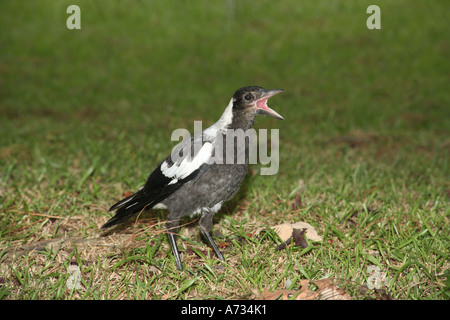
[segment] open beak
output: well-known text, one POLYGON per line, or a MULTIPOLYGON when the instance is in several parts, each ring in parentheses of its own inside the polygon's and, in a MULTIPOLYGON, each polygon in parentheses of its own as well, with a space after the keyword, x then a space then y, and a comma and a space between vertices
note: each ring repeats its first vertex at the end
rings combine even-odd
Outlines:
POLYGON ((256 101, 257 113, 262 115, 266 115, 272 117, 282 120, 284 120, 284 118, 275 111, 272 109, 268 107, 267 102, 269 98, 279 93, 284 91, 285 90, 277 89, 271 89, 267 90, 264 90, 261 97, 256 101))

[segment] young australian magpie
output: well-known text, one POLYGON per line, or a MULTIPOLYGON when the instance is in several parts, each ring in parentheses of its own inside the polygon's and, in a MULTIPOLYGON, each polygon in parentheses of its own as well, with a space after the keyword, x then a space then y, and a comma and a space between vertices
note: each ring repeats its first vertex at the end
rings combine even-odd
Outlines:
POLYGON ((169 213, 167 221, 168 237, 175 260, 177 269, 183 270, 174 234, 178 228, 180 219, 185 216, 200 215, 199 225, 202 234, 212 247, 219 260, 224 261, 224 257, 210 235, 214 215, 221 207, 224 202, 232 198, 237 192, 248 170, 249 145, 246 139, 243 145, 235 145, 231 151, 227 146, 232 145, 225 142, 230 129, 241 129, 245 131, 253 127, 256 115, 265 115, 280 119, 284 118, 267 106, 267 100, 274 95, 284 91, 277 89, 267 90, 257 86, 242 87, 235 92, 224 112, 216 123, 190 139, 185 139, 175 146, 171 154, 157 166, 147 179, 145 184, 135 193, 114 204, 108 211, 116 211, 115 215, 102 226, 103 230, 125 221, 145 209, 156 207, 169 209, 169 213), (245 161, 225 161, 227 151, 236 153, 232 159, 236 160, 239 147, 245 151, 245 161))

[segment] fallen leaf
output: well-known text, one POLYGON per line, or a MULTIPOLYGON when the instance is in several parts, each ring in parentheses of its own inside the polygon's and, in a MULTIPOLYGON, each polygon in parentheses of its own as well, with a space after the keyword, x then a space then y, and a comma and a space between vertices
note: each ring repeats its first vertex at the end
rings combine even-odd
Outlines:
POLYGON ((273 227, 271 228, 278 234, 282 241, 287 241, 293 234, 294 229, 306 229, 306 236, 309 240, 316 241, 322 241, 322 237, 319 236, 314 228, 309 224, 305 222, 299 222, 292 224, 288 223, 284 223, 273 227))
POLYGON ((291 242, 292 238, 291 236, 289 239, 282 243, 278 245, 275 249, 275 251, 279 251, 286 248, 289 243, 291 242))
POLYGON ((292 236, 287 239, 287 240, 276 247, 276 251, 279 251, 287 247, 292 241, 293 239, 294 245, 300 247, 305 248, 309 245, 304 237, 305 231, 306 233, 306 228, 302 228, 304 229, 293 229, 292 236))
POLYGON ((320 280, 314 281, 314 284, 318 287, 319 295, 319 299, 322 300, 350 300, 351 298, 344 290, 339 288, 335 286, 332 279, 324 279, 320 280))
POLYGON ((287 290, 289 289, 281 290, 277 290, 270 292, 265 288, 264 288, 260 298, 264 300, 289 300, 295 298, 295 300, 314 300, 313 293, 309 289, 310 281, 306 279, 300 280, 301 290, 287 290))
POLYGON ((281 297, 280 301, 281 300, 288 300, 293 296, 298 293, 298 291, 292 290, 276 290, 272 292, 269 292, 265 287, 261 295, 261 299, 264 300, 277 300, 281 297))
POLYGON ((294 227, 293 232, 292 236, 295 244, 295 245, 299 247, 305 248, 308 246, 307 241, 306 241, 304 236, 307 229, 305 228, 299 229, 295 229, 294 227))
POLYGON ((332 279, 325 279, 312 281, 305 279, 300 281, 301 285, 301 290, 276 290, 272 292, 268 291, 265 287, 261 295, 261 299, 266 300, 289 300, 295 297, 295 300, 351 300, 351 297, 343 290, 335 286, 332 279), (310 290, 309 288, 310 282, 316 285, 318 289, 314 291, 310 290))

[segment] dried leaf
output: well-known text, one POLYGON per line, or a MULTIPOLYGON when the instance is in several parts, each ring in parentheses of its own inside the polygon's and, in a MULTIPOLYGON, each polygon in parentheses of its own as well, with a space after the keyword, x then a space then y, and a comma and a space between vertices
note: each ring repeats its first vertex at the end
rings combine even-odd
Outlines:
POLYGON ((350 300, 351 298, 344 290, 339 288, 335 286, 332 279, 324 279, 320 280, 314 281, 314 284, 318 287, 319 295, 319 299, 324 300, 350 300))
POLYGON ((284 242, 280 244, 276 247, 275 251, 279 251, 286 248, 288 244, 292 241, 292 237, 289 238, 284 242))
POLYGON ((283 241, 287 241, 293 234, 294 229, 306 229, 306 236, 309 240, 316 241, 322 241, 322 237, 319 236, 314 228, 309 224, 305 222, 299 222, 292 224, 288 223, 284 223, 271 228, 279 235, 282 240, 283 241))
POLYGON ((306 240, 304 236, 307 229, 305 228, 301 228, 303 229, 293 229, 293 233, 292 235, 295 245, 299 247, 306 248, 308 245, 306 240))
POLYGON ((288 300, 294 295, 298 293, 298 291, 292 290, 276 290, 272 292, 269 292, 265 287, 261 295, 261 299, 264 300, 277 300, 281 297, 280 301, 281 300, 288 300))
POLYGON ((285 223, 276 226, 272 228, 284 242, 288 240, 292 237, 292 234, 293 230, 291 224, 287 223, 285 223))
POLYGON ((296 300, 317 300, 318 296, 318 295, 317 291, 312 291, 309 289, 310 281, 307 279, 302 279, 304 280, 300 280, 301 286, 301 290, 300 294, 296 297, 296 300))
POLYGON ((310 281, 305 279, 306 280, 301 280, 301 289, 297 291, 293 290, 275 290, 274 292, 270 292, 265 288, 261 295, 261 299, 266 300, 275 300, 279 299, 283 300, 287 300, 291 299, 295 296, 295 300, 350 300, 351 298, 345 291, 335 286, 332 279, 324 279, 310 282, 315 284, 318 288, 317 290, 313 291, 309 290, 310 281))
POLYGON ((299 247, 306 248, 308 245, 306 240, 304 237, 305 231, 306 233, 306 228, 302 228, 304 229, 293 229, 292 236, 290 237, 284 242, 277 246, 275 250, 279 251, 287 247, 292 241, 293 239, 294 244, 299 247))

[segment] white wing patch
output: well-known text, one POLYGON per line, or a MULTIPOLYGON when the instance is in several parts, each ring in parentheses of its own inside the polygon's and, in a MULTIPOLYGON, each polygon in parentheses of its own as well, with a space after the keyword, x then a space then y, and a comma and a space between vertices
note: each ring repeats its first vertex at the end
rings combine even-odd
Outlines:
POLYGON ((173 179, 169 184, 177 183, 179 179, 183 179, 187 177, 192 173, 200 168, 200 166, 208 162, 212 155, 213 149, 213 144, 209 142, 205 142, 195 157, 191 159, 189 156, 186 156, 179 165, 173 164, 170 168, 165 160, 161 165, 161 172, 167 177, 173 179))

